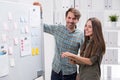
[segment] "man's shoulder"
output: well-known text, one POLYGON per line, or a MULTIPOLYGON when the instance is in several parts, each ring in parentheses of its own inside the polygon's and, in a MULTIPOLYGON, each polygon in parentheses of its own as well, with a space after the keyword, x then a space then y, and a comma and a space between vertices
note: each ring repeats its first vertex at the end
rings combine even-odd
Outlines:
POLYGON ((76 33, 81 35, 82 33, 83 35, 83 31, 79 29, 76 29, 76 33))

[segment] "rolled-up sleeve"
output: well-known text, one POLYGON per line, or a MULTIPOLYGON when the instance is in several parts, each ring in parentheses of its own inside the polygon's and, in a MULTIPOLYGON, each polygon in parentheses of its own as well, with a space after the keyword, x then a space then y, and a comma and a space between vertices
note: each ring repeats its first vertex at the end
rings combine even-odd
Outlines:
POLYGON ((53 35, 56 30, 58 26, 56 25, 49 25, 45 24, 43 25, 44 29, 44 32, 48 33, 53 35))
POLYGON ((96 62, 98 58, 98 56, 92 56, 90 59, 92 63, 92 64, 96 63, 96 62))
POLYGON ((90 57, 90 59, 93 64, 97 62, 95 61, 101 61, 103 56, 102 55, 102 50, 100 49, 98 49, 96 55, 90 57))

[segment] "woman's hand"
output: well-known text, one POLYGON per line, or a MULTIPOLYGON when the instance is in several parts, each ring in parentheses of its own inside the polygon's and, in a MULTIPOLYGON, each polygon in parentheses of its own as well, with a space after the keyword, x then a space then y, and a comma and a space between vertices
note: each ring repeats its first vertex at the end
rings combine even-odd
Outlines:
POLYGON ((74 56, 75 54, 68 52, 62 52, 61 56, 62 58, 67 57, 69 58, 70 57, 74 56))
POLYGON ((61 57, 64 58, 69 58, 69 63, 73 64, 77 64, 76 63, 72 58, 73 58, 75 54, 68 52, 62 52, 61 57))

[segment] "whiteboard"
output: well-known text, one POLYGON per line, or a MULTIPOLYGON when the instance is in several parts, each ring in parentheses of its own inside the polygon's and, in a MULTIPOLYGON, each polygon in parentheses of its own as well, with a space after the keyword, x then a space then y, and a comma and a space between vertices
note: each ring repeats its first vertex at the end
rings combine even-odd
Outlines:
POLYGON ((0 64, 0 66, 4 66, 5 67, 0 67, 0 70, 4 71, 0 73, 0 80, 33 80, 37 78, 37 77, 44 76, 44 63, 43 44, 43 36, 42 21, 40 18, 40 12, 38 7, 35 7, 31 5, 27 5, 25 4, 12 2, 0 1, 0 35, 0 52, 6 51, 5 57, 5 59, 1 53, 0 56, 0 60, 2 60, 0 64), (7 64, 5 65, 3 64, 7 64))

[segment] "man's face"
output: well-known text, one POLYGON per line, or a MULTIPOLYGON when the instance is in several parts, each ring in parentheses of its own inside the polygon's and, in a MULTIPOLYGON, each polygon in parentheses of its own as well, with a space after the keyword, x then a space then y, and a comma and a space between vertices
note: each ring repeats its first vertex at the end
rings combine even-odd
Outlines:
POLYGON ((68 12, 68 15, 66 17, 66 24, 68 28, 74 28, 76 24, 79 20, 76 18, 75 17, 73 13, 72 12, 68 12))

